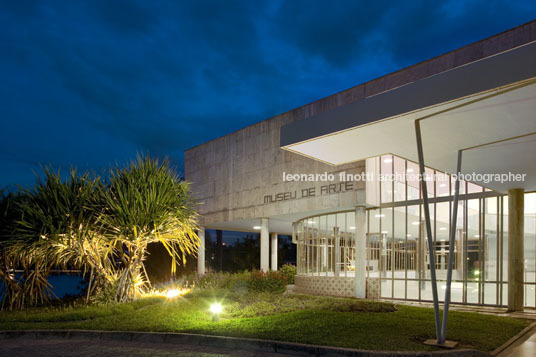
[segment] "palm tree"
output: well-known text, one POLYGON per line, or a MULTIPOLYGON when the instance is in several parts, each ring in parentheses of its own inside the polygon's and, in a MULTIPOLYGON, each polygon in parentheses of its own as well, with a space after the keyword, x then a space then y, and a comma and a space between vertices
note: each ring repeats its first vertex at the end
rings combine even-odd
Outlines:
POLYGON ((187 255, 196 253, 199 246, 199 239, 196 234, 197 226, 197 214, 189 194, 189 184, 183 181, 171 170, 167 161, 160 163, 147 157, 139 157, 127 167, 112 170, 108 185, 86 173, 80 175, 72 169, 67 179, 63 180, 59 173, 45 168, 43 180, 39 179, 33 189, 7 195, 0 191, 0 277, 4 281, 5 293, 0 296, 1 303, 0 308, 19 308, 45 303, 53 294, 48 278, 51 268, 78 267, 89 280, 87 298, 100 292, 113 290, 114 297, 120 302, 134 298, 150 284, 144 266, 148 243, 161 242, 172 259, 172 273, 179 262, 184 263, 187 255), (15 269, 23 271, 15 275, 15 269))
POLYGON ((185 263, 187 255, 196 254, 199 247, 199 239, 197 235, 197 214, 194 208, 194 203, 189 194, 189 184, 182 180, 170 169, 168 160, 161 161, 139 156, 136 160, 131 162, 129 166, 112 170, 109 184, 103 194, 103 213, 99 218, 104 234, 114 248, 120 261, 120 266, 116 294, 117 301, 124 301, 134 298, 150 283, 144 266, 148 243, 160 242, 165 248, 172 259, 172 273, 179 262, 185 263))
POLYGON ((44 179, 38 179, 33 190, 22 190, 19 194, 4 198, 5 205, 11 208, 5 211, 6 219, 6 227, 2 233, 3 238, 3 261, 6 270, 22 269, 22 274, 7 274, 11 279, 9 294, 11 307, 21 307, 45 302, 53 295, 51 286, 48 281, 50 270, 55 267, 73 267, 82 269, 84 275, 90 271, 90 284, 95 281, 101 284, 112 282, 113 268, 108 255, 113 253, 97 227, 101 204, 98 199, 102 196, 102 185, 98 178, 91 178, 87 172, 79 176, 73 168, 67 180, 63 181, 60 174, 44 168, 44 179), (11 217, 7 217, 11 211, 11 217))

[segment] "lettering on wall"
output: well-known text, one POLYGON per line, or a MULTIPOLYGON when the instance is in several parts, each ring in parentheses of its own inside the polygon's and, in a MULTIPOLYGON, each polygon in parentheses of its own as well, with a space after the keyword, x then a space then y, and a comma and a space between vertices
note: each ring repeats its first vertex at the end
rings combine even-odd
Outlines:
POLYGON ((298 190, 284 192, 280 192, 275 194, 269 195, 264 195, 264 204, 297 199, 328 195, 340 193, 354 190, 355 182, 349 181, 345 182, 323 185, 319 187, 311 187, 298 190))

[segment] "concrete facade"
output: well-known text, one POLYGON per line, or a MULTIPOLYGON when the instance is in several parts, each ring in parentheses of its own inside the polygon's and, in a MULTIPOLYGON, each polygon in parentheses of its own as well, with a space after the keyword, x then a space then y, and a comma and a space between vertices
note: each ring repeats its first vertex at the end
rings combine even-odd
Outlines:
MULTIPOLYGON (((320 195, 321 182, 283 182, 283 173, 338 173, 342 171, 355 174, 364 171, 364 162, 334 167, 309 158, 287 152, 279 148, 279 130, 281 126, 296 118, 296 112, 289 112, 246 128, 186 151, 185 156, 185 167, 186 179, 192 183, 192 189, 196 198, 201 202, 199 209, 202 216, 201 224, 208 228, 215 228, 241 230, 252 230, 250 226, 229 227, 222 223, 231 221, 277 217, 282 215, 345 207, 352 207, 358 203, 356 191, 364 188, 364 184, 356 185, 350 190, 340 193, 320 195), (301 199, 302 191, 315 188, 316 195, 301 199), (265 202, 267 195, 277 202, 265 202), (277 194, 287 194, 280 202, 277 194)), ((275 231, 279 233, 291 234, 291 225, 287 225, 286 231, 275 231)))
MULTIPOLYGON (((310 212, 321 210, 328 211, 339 208, 352 208, 360 203, 355 192, 326 195, 318 195, 314 197, 292 199, 271 203, 263 203, 266 196, 297 192, 298 197, 302 189, 308 189, 316 185, 310 183, 282 182, 283 172, 290 173, 337 173, 343 171, 356 174, 364 170, 364 161, 335 167, 285 150, 280 149, 280 128, 285 125, 336 109, 350 103, 356 102, 439 73, 497 54, 536 40, 536 20, 528 23, 488 38, 340 92, 195 147, 185 151, 185 178, 192 183, 195 196, 201 203, 199 210, 202 216, 201 224, 209 228, 249 230, 250 222, 242 224, 227 224, 233 221, 275 217, 283 215, 310 212)), ((277 233, 290 233, 288 224, 280 226, 286 230, 277 233)), ((298 217, 294 216, 282 219, 288 221, 298 217)), ((363 189, 363 184, 352 191, 363 189)))
MULTIPOLYGON (((354 175, 366 172, 370 162, 385 154, 398 154, 390 151, 367 156, 360 150, 350 150, 360 161, 334 166, 281 147, 281 128, 290 124, 294 127, 311 123, 321 115, 328 116, 340 108, 352 103, 367 102, 393 92, 398 88, 415 82, 422 83, 439 78, 438 74, 457 72, 457 68, 468 68, 473 63, 484 63, 486 58, 497 58, 521 48, 533 47, 536 40, 536 20, 483 40, 327 97, 192 148, 185 152, 185 178, 192 183, 193 196, 199 201, 200 224, 203 228, 261 233, 260 243, 261 248, 260 267, 262 271, 277 270, 277 234, 293 234, 293 223, 306 221, 315 216, 351 211, 355 213, 355 227, 347 226, 344 233, 356 242, 356 256, 349 259, 341 258, 341 235, 336 224, 331 227, 333 242, 321 241, 317 233, 312 233, 304 239, 310 247, 325 247, 324 255, 333 250, 333 276, 296 276, 296 291, 309 293, 364 297, 380 295, 380 279, 368 277, 364 262, 367 243, 367 210, 379 207, 381 203, 379 189, 373 184, 357 181, 341 181, 338 175, 343 172, 354 175), (311 181, 288 181, 287 176, 296 174, 320 175, 333 174, 335 179, 311 181), (355 268, 354 278, 341 274, 341 264, 355 268), (369 195, 378 195, 371 201, 369 195)), ((509 228, 509 308, 516 311, 523 309, 523 261, 518 258, 523 256, 523 212, 519 213, 519 199, 509 220, 513 226, 509 228)), ((411 233, 419 238, 414 249, 419 252, 415 262, 418 273, 413 279, 420 280, 419 289, 423 290, 426 266, 423 222, 419 233, 411 233)), ((392 138, 401 138, 406 141, 414 140, 414 133, 402 136, 400 131, 392 130, 392 138)), ((306 142, 318 153, 333 146, 320 147, 312 139, 306 142)), ((419 293, 418 298, 426 300, 425 293, 419 293)), ((373 137, 374 145, 384 145, 373 137)), ((385 131, 379 130, 382 138, 387 137, 385 131)), ((320 231, 317 227, 309 227, 310 231, 320 231)), ((464 80, 456 80, 458 85, 464 85, 464 80)), ((365 145, 350 135, 352 141, 365 145)), ((200 263, 200 273, 204 272, 204 265, 200 263)), ((401 150, 397 141, 394 150, 401 150)), ((414 196, 412 205, 419 204, 414 196)), ((482 192, 481 199, 490 194, 482 192)), ((388 234, 390 229, 377 233, 388 234)), ((395 290, 395 283, 387 289, 395 290)), ((335 131, 337 135, 345 131, 335 131)))

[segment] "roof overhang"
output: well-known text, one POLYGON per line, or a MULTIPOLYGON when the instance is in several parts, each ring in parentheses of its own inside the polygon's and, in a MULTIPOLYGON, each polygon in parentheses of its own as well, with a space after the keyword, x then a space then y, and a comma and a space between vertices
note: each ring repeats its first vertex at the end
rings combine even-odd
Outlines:
POLYGON ((334 165, 339 165, 388 153, 417 161, 417 154, 414 121, 421 120, 425 165, 449 173, 455 172, 457 150, 464 150, 462 172, 481 174, 526 174, 524 182, 472 181, 500 192, 513 188, 523 188, 527 191, 536 191, 536 101, 536 41, 493 56, 485 58, 344 106, 282 127, 280 135, 282 148, 334 165))

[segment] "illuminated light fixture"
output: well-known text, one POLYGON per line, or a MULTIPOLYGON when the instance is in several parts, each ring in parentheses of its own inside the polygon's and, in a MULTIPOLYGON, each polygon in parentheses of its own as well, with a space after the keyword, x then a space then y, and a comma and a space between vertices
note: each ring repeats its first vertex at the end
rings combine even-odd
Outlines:
POLYGON ((160 296, 164 295, 168 300, 172 300, 185 295, 189 293, 192 290, 189 288, 170 288, 172 289, 168 289, 164 294, 160 293, 160 296))
POLYGON ((308 224, 315 224, 315 222, 311 220, 307 221, 308 224))
POLYGON ((173 299, 179 297, 181 294, 181 290, 177 289, 171 289, 167 291, 166 296, 167 299, 173 299))
POLYGON ((474 238, 480 238, 480 235, 476 234, 478 235, 474 235, 474 238))
POLYGON ((412 225, 418 225, 421 223, 418 221, 414 221, 413 220, 412 225))
POLYGON ((388 231, 383 231, 380 233, 384 234, 388 234, 390 232, 388 231))
POLYGON ((383 214, 376 214, 375 216, 376 218, 385 217, 385 215, 383 214))
POLYGON ((215 321, 219 321, 220 314, 223 310, 223 306, 219 303, 213 303, 210 307, 210 311, 212 314, 212 320, 215 321))
POLYGON ((443 231, 447 229, 446 227, 440 227, 440 230, 443 231))
POLYGON ((411 237, 411 234, 407 234, 406 237, 411 237))
POLYGON ((387 158, 383 160, 385 164, 386 163, 391 163, 392 161, 392 159, 391 158, 387 158))
POLYGON ((215 303, 210 306, 210 311, 214 314, 220 314, 222 312, 223 308, 221 304, 219 303, 215 303))
POLYGON ((353 230, 357 228, 354 226, 349 227, 350 230, 353 230))
POLYGON ((258 230, 262 229, 261 228, 261 226, 253 226, 253 229, 258 230))
POLYGON ((474 273, 475 276, 479 276, 480 275, 480 271, 479 270, 475 270, 474 273))

